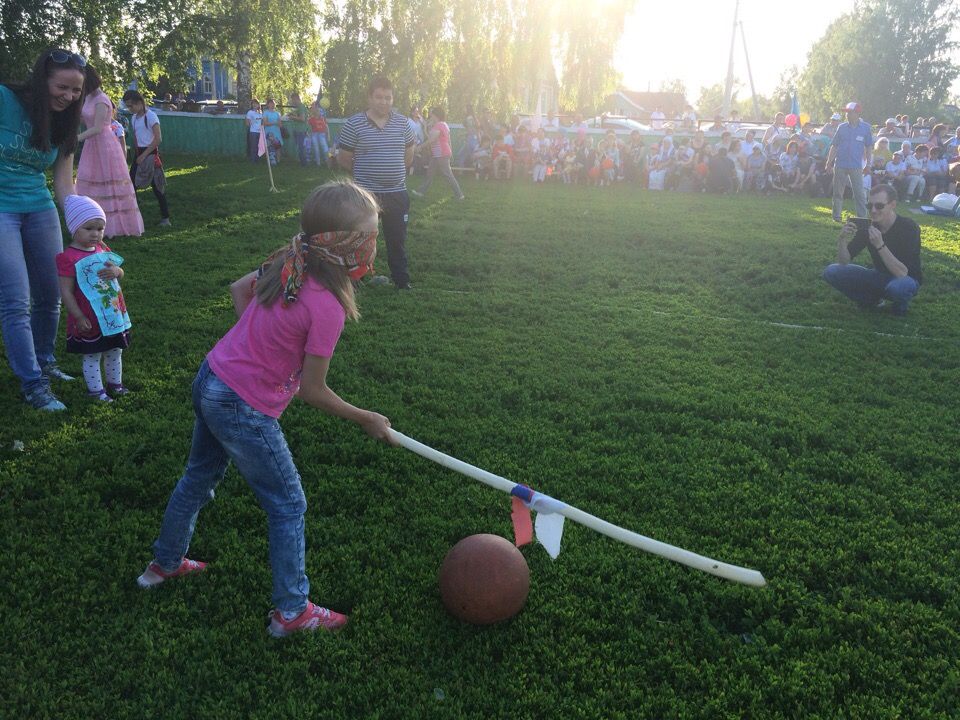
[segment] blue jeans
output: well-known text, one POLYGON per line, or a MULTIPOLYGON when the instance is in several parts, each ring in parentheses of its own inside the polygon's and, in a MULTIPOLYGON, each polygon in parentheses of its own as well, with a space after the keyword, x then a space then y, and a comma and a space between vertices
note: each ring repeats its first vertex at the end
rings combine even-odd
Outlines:
POLYGON ((307 132, 303 131, 293 131, 292 134, 294 142, 297 148, 299 162, 301 166, 307 166, 308 162, 307 132))
POLYGON ((184 473, 169 499, 158 538, 153 545, 154 557, 162 569, 169 571, 176 569, 186 555, 201 508, 214 497, 214 491, 231 460, 255 494, 268 519, 269 551, 273 582, 273 604, 283 612, 301 612, 307 605, 310 584, 305 573, 304 515, 306 510, 306 501, 297 470, 277 420, 254 409, 216 376, 204 360, 194 381, 192 391, 196 417, 190 453, 184 473))
POLYGON ((919 285, 916 280, 909 276, 897 278, 890 274, 852 264, 831 264, 823 271, 823 279, 833 287, 862 306, 869 307, 875 306, 881 299, 892 300, 894 312, 901 314, 906 313, 910 301, 918 291, 919 285))
POLYGON ((49 380, 42 375, 41 367, 54 361, 54 348, 60 313, 60 296, 55 256, 64 249, 58 212, 52 209, 29 213, 0 213, 0 313, 2 317, 2 336, 8 360, 25 393, 48 386, 49 380))
POLYGON ((316 132, 310 134, 310 141, 314 158, 317 166, 328 166, 329 150, 326 132, 316 132))

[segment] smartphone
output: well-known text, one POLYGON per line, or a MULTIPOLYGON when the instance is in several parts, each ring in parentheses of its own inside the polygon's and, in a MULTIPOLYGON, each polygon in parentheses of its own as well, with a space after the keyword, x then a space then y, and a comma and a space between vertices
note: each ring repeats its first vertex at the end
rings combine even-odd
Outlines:
POLYGON ((854 217, 850 217, 849 221, 854 223, 857 227, 857 231, 852 241, 857 241, 861 240, 865 242, 868 241, 869 237, 868 232, 872 222, 871 218, 854 217))

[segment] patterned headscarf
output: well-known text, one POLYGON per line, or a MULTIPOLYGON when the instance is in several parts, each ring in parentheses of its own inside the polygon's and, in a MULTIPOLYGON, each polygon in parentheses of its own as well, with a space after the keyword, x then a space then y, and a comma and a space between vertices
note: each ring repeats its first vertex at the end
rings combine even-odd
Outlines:
POLYGON ((377 231, 366 232, 356 231, 335 231, 320 233, 309 237, 303 232, 293 237, 289 246, 272 256, 268 262, 283 260, 283 267, 280 278, 283 289, 284 304, 295 302, 303 282, 307 259, 310 254, 315 254, 325 262, 345 268, 351 279, 358 280, 372 270, 376 249, 377 231))

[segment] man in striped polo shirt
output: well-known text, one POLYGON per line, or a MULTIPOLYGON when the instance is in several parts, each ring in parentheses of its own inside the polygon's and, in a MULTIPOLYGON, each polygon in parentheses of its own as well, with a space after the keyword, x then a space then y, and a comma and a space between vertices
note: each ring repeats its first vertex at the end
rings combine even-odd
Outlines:
POLYGON ((356 183, 376 195, 381 207, 381 218, 391 277, 398 290, 411 290, 405 247, 409 208, 409 198, 406 188, 407 169, 413 161, 416 140, 406 118, 392 110, 393 100, 392 85, 388 79, 381 76, 373 79, 368 90, 368 109, 349 118, 340 131, 337 138, 339 164, 351 173, 356 183))

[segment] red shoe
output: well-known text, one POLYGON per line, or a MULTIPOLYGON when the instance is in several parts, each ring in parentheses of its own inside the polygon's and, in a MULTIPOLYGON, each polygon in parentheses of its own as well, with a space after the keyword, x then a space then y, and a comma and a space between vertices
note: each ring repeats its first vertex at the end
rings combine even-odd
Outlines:
POLYGON ((274 608, 269 614, 271 621, 267 629, 268 633, 275 638, 285 637, 297 631, 315 630, 320 629, 331 631, 341 628, 349 622, 348 616, 330 610, 316 605, 308 601, 307 606, 301 614, 289 620, 284 620, 282 613, 274 608))
POLYGON ((154 561, 150 563, 143 574, 137 578, 137 582, 140 587, 144 589, 149 589, 157 586, 168 579, 201 572, 206 569, 207 563, 197 561, 184 558, 179 566, 176 570, 169 572, 163 571, 159 565, 154 561))

